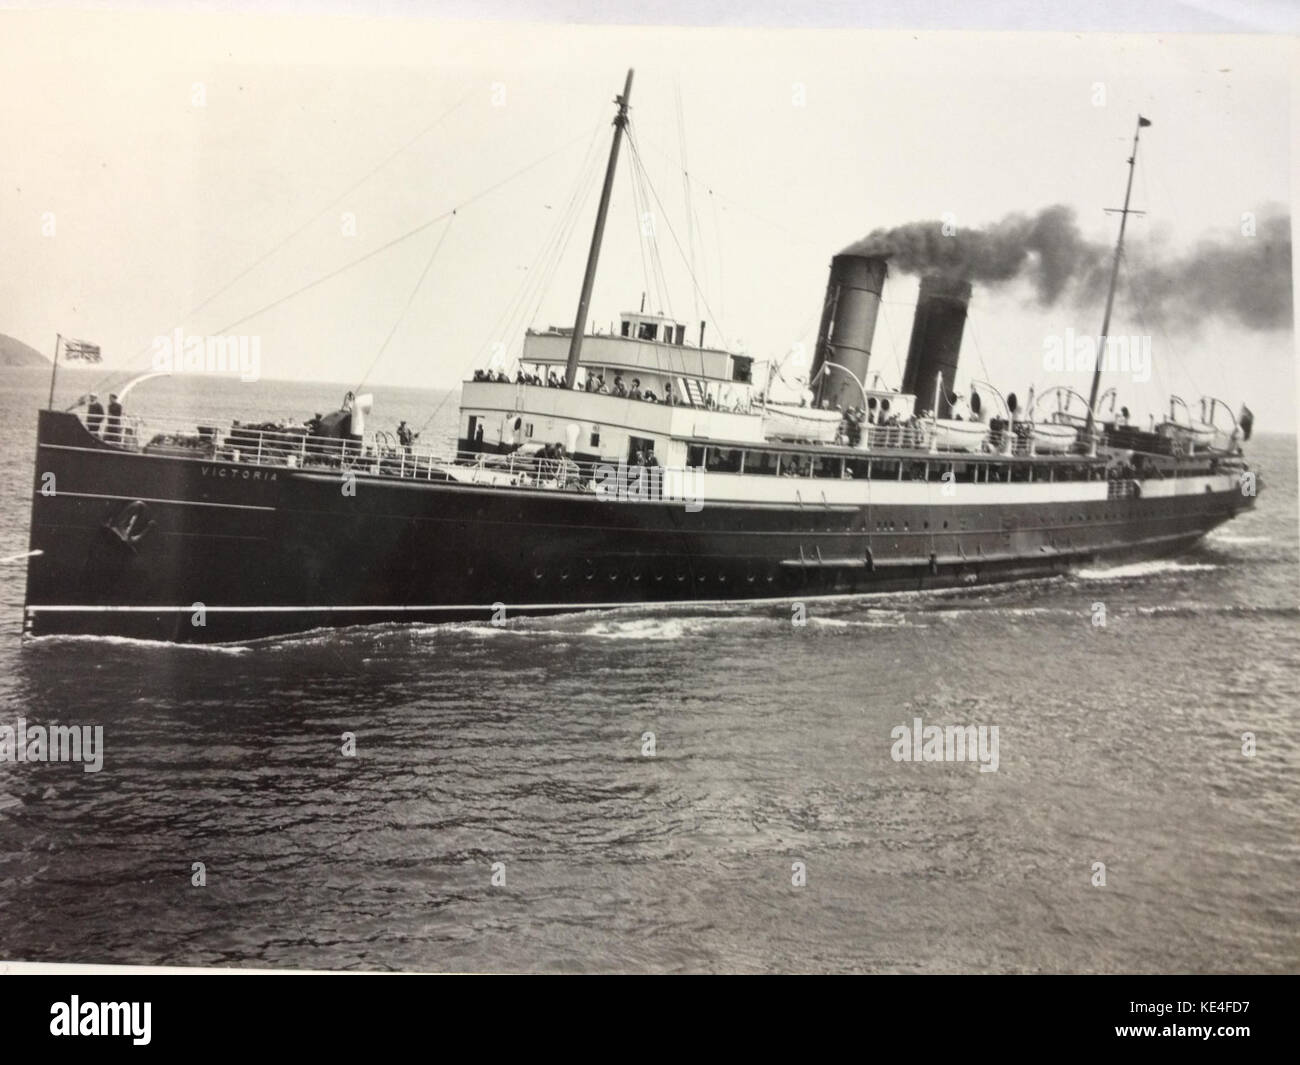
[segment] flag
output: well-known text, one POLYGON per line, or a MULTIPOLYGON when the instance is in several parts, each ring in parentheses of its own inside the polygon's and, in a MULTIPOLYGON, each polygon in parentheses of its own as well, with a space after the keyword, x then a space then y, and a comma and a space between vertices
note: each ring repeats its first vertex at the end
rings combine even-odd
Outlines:
POLYGON ((69 339, 64 341, 65 358, 69 361, 81 360, 94 363, 102 362, 101 350, 99 346, 82 341, 69 339))
POLYGON ((1148 127, 1152 125, 1151 121, 1139 115, 1138 119, 1138 123, 1139 127, 1148 127))

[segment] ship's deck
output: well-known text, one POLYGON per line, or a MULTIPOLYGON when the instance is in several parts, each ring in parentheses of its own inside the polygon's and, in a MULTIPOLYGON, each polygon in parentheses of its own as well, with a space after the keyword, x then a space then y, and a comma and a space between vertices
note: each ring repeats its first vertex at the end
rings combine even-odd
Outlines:
MULTIPOLYGON (((77 414, 90 446, 145 455, 311 471, 340 471, 403 480, 445 481, 486 486, 592 490, 625 465, 616 458, 596 463, 541 453, 534 447, 500 455, 477 451, 446 452, 421 442, 401 446, 394 434, 380 429, 359 438, 327 438, 310 435, 306 426, 255 425, 198 426, 173 419, 131 415, 115 431, 106 421, 92 434, 83 415, 77 414)), ((763 477, 852 480, 935 481, 951 473, 964 482, 1132 479, 1134 471, 1103 435, 1098 454, 1029 454, 1024 440, 1012 437, 1003 451, 939 451, 911 426, 867 426, 859 447, 776 441, 755 442, 699 438, 688 441, 688 470, 763 477)), ((1192 476, 1241 463, 1240 454, 1209 451, 1179 458, 1165 454, 1138 454, 1136 459, 1146 477, 1192 476)))

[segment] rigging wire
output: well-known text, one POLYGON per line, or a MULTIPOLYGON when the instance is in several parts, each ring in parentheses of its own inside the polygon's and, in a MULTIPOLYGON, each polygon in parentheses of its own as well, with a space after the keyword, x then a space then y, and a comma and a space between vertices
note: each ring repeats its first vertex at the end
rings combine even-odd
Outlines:
POLYGON ((636 243, 641 263, 643 283, 647 294, 651 291, 652 283, 646 257, 646 243, 643 237, 643 220, 645 216, 644 208, 640 200, 640 191, 636 182, 635 165, 628 166, 628 177, 632 192, 634 206, 632 221, 635 228, 636 238, 636 243))
MULTIPOLYGON (((236 275, 180 316, 181 321, 168 330, 169 334, 184 321, 204 309, 304 231, 328 211, 336 206, 368 181, 377 173, 447 119, 467 101, 475 90, 470 89, 449 108, 443 112, 402 145, 387 156, 351 185, 319 209, 300 225, 255 259, 236 275)), ((134 366, 141 357, 153 348, 151 344, 130 358, 126 365, 114 369, 101 380, 96 390, 115 375, 134 366)))
POLYGON ((572 234, 574 223, 584 194, 588 189, 596 156, 595 150, 596 140, 604 125, 603 121, 595 127, 569 201, 526 270, 525 274, 514 294, 495 321, 484 342, 475 348, 466 365, 478 361, 478 351, 501 344, 508 357, 511 341, 493 341, 497 337, 511 337, 525 328, 525 323, 531 320, 526 314, 535 286, 538 293, 537 306, 532 318, 540 311, 540 303, 549 282, 548 270, 553 273, 572 234))
POLYGON ((353 391, 358 394, 396 333, 414 301, 416 295, 423 284, 455 220, 456 213, 454 209, 445 228, 437 241, 406 302, 362 378, 353 391))
MULTIPOLYGON (((725 333, 719 324, 718 317, 712 310, 707 298, 700 288, 699 282, 695 275, 691 274, 691 281, 697 292, 708 316, 721 336, 725 337, 725 333)), ((654 187, 650 185, 649 190, 659 208, 662 215, 679 253, 685 258, 680 242, 654 187)), ((629 145, 634 158, 640 158, 640 153, 636 138, 633 134, 633 127, 629 123, 628 136, 629 145)))
POLYGON ((652 306, 662 315, 667 308, 669 316, 673 316, 669 291, 658 241, 655 211, 651 210, 651 194, 653 187, 640 157, 633 152, 630 168, 638 198, 638 216, 643 222, 638 230, 648 251, 652 278, 655 289, 655 297, 652 306), (644 224, 645 219, 650 221, 648 227, 644 224))
MULTIPOLYGON (((533 262, 541 261, 550 247, 551 263, 550 271, 545 280, 538 288, 537 307, 533 315, 534 321, 546 290, 576 230, 582 207, 590 195, 596 175, 595 165, 600 157, 595 150, 600 132, 609 124, 602 113, 589 142, 585 158, 566 209, 533 262)), ((524 298, 532 282, 531 269, 512 299, 495 323, 486 340, 462 366, 462 371, 478 359, 478 351, 492 343, 492 336, 510 336, 516 320, 524 327, 519 312, 526 309, 528 301, 524 298)), ((449 390, 424 420, 420 432, 425 431, 457 391, 454 387, 449 390)), ((519 359, 522 366, 522 350, 519 359)))
MULTIPOLYGON (((683 190, 686 214, 687 242, 689 257, 688 269, 694 275, 696 268, 695 259, 694 210, 687 156, 687 146, 684 121, 684 110, 680 85, 675 78, 675 88, 680 165, 683 179, 683 190)), ((693 293, 693 306, 694 320, 699 320, 699 298, 693 293)))
POLYGON ((224 326, 218 333, 224 333, 277 306, 371 259, 455 214, 546 162, 575 143, 580 137, 571 140, 544 155, 483 190, 469 197, 454 207, 423 223, 378 247, 293 291, 224 326))
POLYGON ((903 367, 899 358, 897 340, 887 315, 886 301, 882 300, 880 310, 881 317, 884 321, 886 333, 889 339, 890 347, 895 369, 898 375, 899 389, 902 389, 903 367))

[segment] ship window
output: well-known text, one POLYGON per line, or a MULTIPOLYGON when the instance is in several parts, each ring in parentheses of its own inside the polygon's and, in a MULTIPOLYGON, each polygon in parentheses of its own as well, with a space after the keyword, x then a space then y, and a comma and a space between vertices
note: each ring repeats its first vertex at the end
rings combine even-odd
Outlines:
POLYGON ((526 423, 524 429, 525 427, 525 436, 528 438, 533 437, 534 427, 533 423, 526 423))
POLYGON ((766 452, 746 451, 744 462, 744 471, 747 473, 763 475, 775 475, 777 471, 777 463, 778 457, 776 453, 766 452))
POLYGON ((595 447, 600 445, 600 434, 599 430, 593 430, 590 435, 590 446, 595 447))
POLYGON ((626 337, 630 336, 630 329, 631 325, 630 321, 624 320, 621 325, 621 330, 622 336, 626 337))
POLYGON ((704 465, 705 461, 705 448, 700 445, 692 445, 688 446, 687 465, 690 467, 700 467, 704 465))
POLYGON ((710 448, 704 465, 706 470, 718 472, 739 472, 742 452, 738 449, 720 448, 710 448))
POLYGON ((478 420, 478 416, 470 415, 468 421, 467 434, 467 438, 471 440, 475 439, 475 433, 478 420))
POLYGON ((641 323, 638 328, 638 339, 647 340, 655 340, 657 335, 657 324, 648 323, 641 323))

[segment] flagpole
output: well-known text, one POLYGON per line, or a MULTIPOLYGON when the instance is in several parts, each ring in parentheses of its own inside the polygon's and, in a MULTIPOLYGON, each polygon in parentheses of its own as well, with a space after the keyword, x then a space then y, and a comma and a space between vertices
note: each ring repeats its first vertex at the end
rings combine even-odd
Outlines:
POLYGON ((54 354, 52 369, 48 405, 48 409, 53 410, 54 397, 59 351, 62 339, 61 334, 56 334, 56 346, 54 354))

